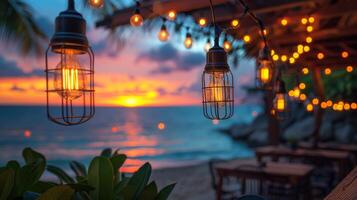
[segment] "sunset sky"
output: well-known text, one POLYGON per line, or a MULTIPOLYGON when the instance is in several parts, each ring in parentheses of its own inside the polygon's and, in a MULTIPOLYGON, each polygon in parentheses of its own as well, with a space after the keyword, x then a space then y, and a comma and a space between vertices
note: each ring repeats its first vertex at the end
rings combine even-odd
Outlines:
MULTIPOLYGON (((203 49, 205 38, 195 43, 192 49, 186 50, 182 43, 184 35, 176 34, 171 31, 171 39, 165 43, 160 42, 157 38, 158 27, 152 27, 152 31, 145 31, 141 28, 129 29, 125 46, 117 48, 109 38, 107 30, 94 28, 95 18, 88 9, 83 10, 77 1, 77 10, 83 14, 87 21, 87 35, 95 54, 95 68, 96 104, 100 106, 150 106, 197 105, 201 104, 201 76, 205 63, 205 55, 203 49)), ((0 104, 33 105, 45 105, 44 57, 22 56, 14 49, 12 44, 0 40, 0 98, 0 104)), ((41 1, 37 0, 26 0, 35 11, 34 16, 50 39, 53 33, 53 22, 58 13, 66 8, 66 1, 62 0, 41 1)), ((243 85, 253 85, 254 61, 241 60, 238 69, 231 65, 232 71, 235 77, 236 90, 235 91, 238 101, 244 97, 243 91, 239 87, 243 85)))

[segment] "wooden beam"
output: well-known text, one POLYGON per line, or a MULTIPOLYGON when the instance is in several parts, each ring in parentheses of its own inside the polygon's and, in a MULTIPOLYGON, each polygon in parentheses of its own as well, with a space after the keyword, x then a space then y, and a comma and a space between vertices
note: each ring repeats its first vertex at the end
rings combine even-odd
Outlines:
MULTIPOLYGON (((320 100, 320 101, 324 101, 325 100, 325 96, 323 82, 322 83, 321 73, 320 69, 316 68, 312 71, 313 82, 314 84, 313 85, 314 91, 317 96, 320 100)), ((314 127, 313 132, 313 139, 314 137, 313 143, 316 148, 320 138, 320 130, 322 122, 323 114, 324 111, 322 110, 320 106, 317 106, 314 113, 315 119, 314 127)))

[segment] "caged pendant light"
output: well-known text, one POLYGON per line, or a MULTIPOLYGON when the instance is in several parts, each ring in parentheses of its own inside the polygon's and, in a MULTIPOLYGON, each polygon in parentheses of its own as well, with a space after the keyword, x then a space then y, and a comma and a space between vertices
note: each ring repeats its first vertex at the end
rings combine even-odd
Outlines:
POLYGON ((274 113, 277 119, 279 120, 283 120, 287 118, 288 118, 289 109, 288 98, 286 91, 285 85, 284 81, 279 78, 278 78, 276 82, 275 90, 275 97, 273 101, 273 107, 274 113))
POLYGON ((273 75, 273 71, 272 62, 270 58, 269 50, 267 46, 265 44, 264 47, 260 50, 259 55, 256 72, 256 86, 257 88, 266 89, 271 89, 271 84, 273 75))
POLYGON ((47 115, 50 120, 58 124, 69 126, 83 123, 92 118, 95 112, 94 101, 94 55, 89 45, 86 35, 86 22, 80 13, 75 10, 74 0, 68 0, 68 9, 60 13, 55 22, 55 32, 51 40, 48 48, 46 52, 46 82, 47 104, 47 115))
MULTIPOLYGON (((219 46, 219 38, 220 32, 217 26, 215 25, 215 35, 214 46, 208 51, 206 59, 206 65, 202 77, 202 86, 203 108, 203 112, 205 117, 212 120, 222 120, 227 119, 233 116, 234 110, 234 97, 233 76, 230 70, 229 66, 227 62, 227 55, 224 49, 219 46)), ((210 1, 213 20, 215 24, 215 20, 213 9, 212 2, 210 1)))

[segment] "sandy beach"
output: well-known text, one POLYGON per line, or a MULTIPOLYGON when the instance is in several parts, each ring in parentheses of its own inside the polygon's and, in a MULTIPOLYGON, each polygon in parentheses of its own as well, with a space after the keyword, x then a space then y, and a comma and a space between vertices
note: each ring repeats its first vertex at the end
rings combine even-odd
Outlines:
POLYGON ((211 200, 215 199, 215 195, 214 191, 211 186, 211 180, 210 176, 208 162, 199 164, 196 165, 183 167, 162 169, 154 170, 152 175, 152 179, 155 180, 159 188, 161 188, 165 185, 170 184, 176 182, 176 186, 169 199, 172 200, 211 200))

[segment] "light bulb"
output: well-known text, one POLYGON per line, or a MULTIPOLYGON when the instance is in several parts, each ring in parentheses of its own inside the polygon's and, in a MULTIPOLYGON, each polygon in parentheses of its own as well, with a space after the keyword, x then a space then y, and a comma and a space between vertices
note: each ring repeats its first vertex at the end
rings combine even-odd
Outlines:
POLYGON ((206 97, 206 100, 209 102, 213 102, 218 103, 218 106, 221 107, 225 106, 225 100, 229 100, 233 98, 230 96, 230 92, 226 91, 225 90, 225 86, 229 84, 225 83, 225 72, 222 72, 216 71, 214 72, 210 72, 209 75, 210 76, 209 79, 208 90, 207 88, 205 93, 206 97))
POLYGON ((168 40, 169 38, 169 32, 167 30, 165 25, 162 25, 162 26, 158 34, 158 36, 159 40, 163 42, 168 40))
POLYGON ((272 71, 271 70, 271 62, 268 60, 262 60, 264 61, 260 61, 260 66, 258 67, 257 76, 262 84, 266 84, 269 83, 272 77, 271 76, 272 71))
POLYGON ((206 26, 207 24, 207 19, 205 18, 200 18, 198 21, 199 26, 202 28, 206 26))
POLYGON ((243 38, 243 39, 245 43, 249 43, 251 39, 249 35, 245 35, 243 38))
POLYGON ((89 0, 88 2, 90 6, 94 7, 95 8, 101 8, 104 4, 104 0, 89 0))
POLYGON ((234 19, 231 21, 231 25, 233 28, 237 28, 239 25, 239 20, 238 19, 234 19))
POLYGON ((134 27, 138 27, 143 25, 143 17, 139 14, 141 13, 135 13, 135 14, 131 16, 130 20, 130 24, 134 27))
POLYGON ((299 87, 296 87, 292 90, 294 91, 293 96, 295 99, 298 99, 300 95, 300 91, 299 87))
POLYGON ((175 11, 174 10, 170 10, 167 15, 167 17, 170 21, 174 21, 176 19, 177 15, 175 11))
POLYGON ((210 39, 208 39, 204 47, 205 52, 208 52, 211 47, 211 43, 210 39))
POLYGON ((191 36, 188 32, 186 35, 186 37, 184 41, 184 46, 188 49, 190 49, 192 47, 193 41, 191 36))
POLYGON ((64 57, 61 62, 57 64, 54 76, 54 87, 60 96, 65 99, 73 100, 78 98, 83 95, 82 91, 86 88, 85 74, 82 67, 77 58, 75 54, 70 53, 68 54, 64 54, 64 57))
POLYGON ((223 47, 226 52, 228 52, 232 49, 232 45, 231 42, 230 42, 227 40, 225 40, 223 44, 223 47))

